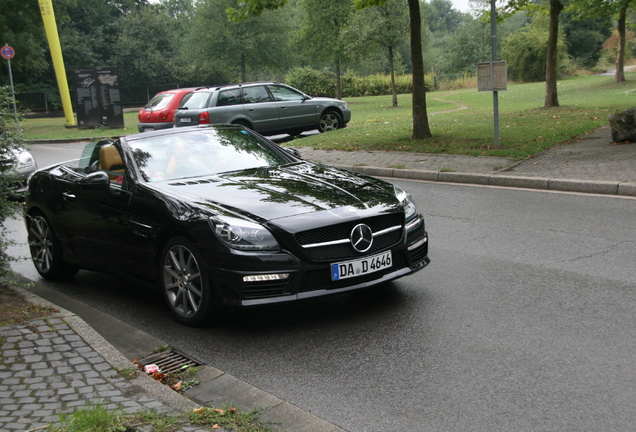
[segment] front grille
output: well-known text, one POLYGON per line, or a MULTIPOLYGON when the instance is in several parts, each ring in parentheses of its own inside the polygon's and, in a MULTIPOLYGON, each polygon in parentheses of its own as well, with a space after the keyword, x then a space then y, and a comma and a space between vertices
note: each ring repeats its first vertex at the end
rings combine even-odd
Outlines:
POLYGON ((407 266, 406 258, 403 252, 393 253, 393 265, 389 268, 377 272, 362 276, 335 281, 331 281, 331 275, 330 270, 327 266, 323 269, 304 272, 298 292, 307 292, 326 289, 326 290, 343 288, 354 285, 375 280, 380 278, 385 275, 407 266))
POLYGON ((353 248, 348 240, 353 228, 360 223, 364 223, 369 226, 374 233, 384 230, 391 227, 399 226, 400 229, 375 237, 371 249, 364 254, 370 254, 390 248, 402 238, 403 228, 403 213, 392 213, 367 219, 352 221, 297 233, 295 237, 298 244, 302 246, 311 244, 331 242, 339 240, 347 240, 346 243, 309 248, 303 248, 304 252, 311 261, 333 261, 361 256, 353 248))

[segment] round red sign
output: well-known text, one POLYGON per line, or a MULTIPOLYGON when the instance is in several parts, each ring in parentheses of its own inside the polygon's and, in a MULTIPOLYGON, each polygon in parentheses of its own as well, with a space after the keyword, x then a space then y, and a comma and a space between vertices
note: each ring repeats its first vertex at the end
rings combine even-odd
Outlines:
POLYGON ((14 49, 11 47, 7 45, 6 45, 1 48, 0 49, 0 55, 4 58, 8 60, 14 57, 15 53, 14 49))

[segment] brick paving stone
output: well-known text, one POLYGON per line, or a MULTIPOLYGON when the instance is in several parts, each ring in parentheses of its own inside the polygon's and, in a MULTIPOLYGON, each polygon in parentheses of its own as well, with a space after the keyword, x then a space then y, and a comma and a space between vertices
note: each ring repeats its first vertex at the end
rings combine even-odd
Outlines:
POLYGON ((0 431, 21 431, 59 422, 58 414, 65 413, 97 403, 110 409, 130 413, 151 410, 161 413, 172 413, 172 409, 118 375, 116 370, 78 334, 61 319, 56 317, 13 326, 0 327, 0 337, 4 338, 4 342, 0 347, 0 431))

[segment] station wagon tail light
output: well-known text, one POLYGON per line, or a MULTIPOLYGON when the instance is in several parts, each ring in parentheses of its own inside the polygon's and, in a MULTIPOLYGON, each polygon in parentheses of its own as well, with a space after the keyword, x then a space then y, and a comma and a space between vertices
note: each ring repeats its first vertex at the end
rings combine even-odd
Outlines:
POLYGON ((210 122, 210 120, 209 113, 206 111, 199 113, 198 122, 200 124, 209 124, 210 122))

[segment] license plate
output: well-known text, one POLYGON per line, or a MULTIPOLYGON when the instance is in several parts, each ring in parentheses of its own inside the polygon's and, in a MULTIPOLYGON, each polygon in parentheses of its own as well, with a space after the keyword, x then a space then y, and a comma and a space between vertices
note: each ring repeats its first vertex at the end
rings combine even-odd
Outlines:
POLYGON ((192 119, 190 118, 179 118, 179 122, 182 123, 191 123, 192 121, 192 119))
POLYGON ((144 132, 150 131, 154 131, 154 127, 144 127, 144 132))
POLYGON ((361 259, 331 264, 331 278, 333 281, 360 276, 372 273, 391 267, 392 263, 392 255, 390 251, 361 259))

